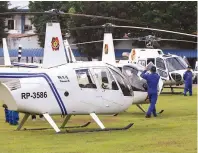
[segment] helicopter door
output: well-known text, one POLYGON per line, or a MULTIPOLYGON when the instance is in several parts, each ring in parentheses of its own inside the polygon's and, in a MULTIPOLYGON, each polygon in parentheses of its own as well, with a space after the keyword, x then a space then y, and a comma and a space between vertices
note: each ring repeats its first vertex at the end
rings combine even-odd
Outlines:
MULTIPOLYGON (((103 107, 101 101, 101 94, 98 90, 96 84, 96 83, 92 74, 90 70, 86 68, 82 68, 84 69, 77 69, 75 70, 79 87, 80 87, 80 92, 78 93, 80 93, 79 97, 76 98, 82 99, 80 100, 84 103, 92 104, 94 100, 95 104, 96 105, 100 107, 103 107)), ((78 92, 77 90, 76 92, 78 92)))
POLYGON ((119 88, 117 83, 110 72, 107 68, 93 68, 93 71, 95 74, 96 79, 102 92, 102 100, 105 100, 108 104, 110 106, 117 104, 118 105, 122 105, 123 103, 123 96, 122 92, 119 88))
POLYGON ((162 80, 169 80, 168 71, 166 67, 163 59, 158 57, 156 59, 156 63, 157 73, 161 76, 162 80))

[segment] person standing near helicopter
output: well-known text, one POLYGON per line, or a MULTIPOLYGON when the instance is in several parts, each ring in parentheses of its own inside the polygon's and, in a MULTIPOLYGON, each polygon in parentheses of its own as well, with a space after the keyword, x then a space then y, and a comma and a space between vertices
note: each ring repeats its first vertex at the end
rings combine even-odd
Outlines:
POLYGON ((148 87, 148 96, 150 101, 150 105, 147 112, 145 117, 148 118, 152 117, 151 116, 151 113, 153 113, 153 116, 156 117, 157 117, 156 108, 155 106, 157 101, 158 95, 158 85, 160 77, 156 72, 156 67, 154 66, 152 66, 150 72, 151 70, 151 74, 146 74, 147 70, 147 68, 144 70, 140 76, 147 81, 148 87))
POLYGON ((191 69, 191 66, 189 66, 188 65, 187 70, 184 74, 183 76, 185 84, 184 92, 184 96, 187 96, 186 92, 187 93, 189 90, 189 95, 192 96, 192 88, 193 78, 192 80, 193 76, 191 69))

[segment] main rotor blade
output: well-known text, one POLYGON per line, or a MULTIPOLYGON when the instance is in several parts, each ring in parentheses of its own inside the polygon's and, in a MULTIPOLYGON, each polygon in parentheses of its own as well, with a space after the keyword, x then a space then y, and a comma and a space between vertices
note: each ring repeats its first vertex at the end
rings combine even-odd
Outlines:
POLYGON ((61 31, 74 30, 78 30, 91 29, 100 28, 104 28, 103 25, 99 25, 95 26, 85 26, 79 27, 69 28, 61 30, 61 31))
POLYGON ((162 41, 160 40, 165 41, 174 41, 185 42, 194 43, 198 43, 194 41, 183 40, 173 39, 161 39, 158 41, 162 41))
POLYGON ((184 33, 172 31, 159 29, 151 28, 142 27, 132 26, 121 26, 113 25, 113 27, 121 28, 125 28, 138 29, 149 30, 153 31, 157 31, 169 33, 173 33, 176 34, 189 36, 194 37, 198 37, 197 35, 195 35, 184 33))
MULTIPOLYGON (((80 45, 89 44, 103 42, 103 40, 97 40, 99 41, 94 41, 84 42, 78 43, 70 44, 70 46, 80 45)), ((184 40, 170 39, 161 39, 159 40, 152 40, 155 41, 162 41, 160 40, 165 41, 174 41, 187 42, 192 43, 196 43, 198 42, 184 40)), ((135 40, 140 41, 144 41, 146 40, 141 40, 138 38, 129 38, 125 39, 113 39, 113 41, 128 41, 135 40)))
MULTIPOLYGON (((37 12, 8 12, 0 13, 0 15, 11 15, 16 14, 25 15, 25 14, 29 15, 33 14, 31 15, 47 14, 50 15, 48 14, 55 15, 68 15, 81 17, 96 18, 100 19, 111 20, 123 22, 132 23, 136 23, 136 21, 132 20, 122 19, 113 17, 109 17, 94 15, 83 14, 73 13, 65 13, 61 11, 55 10, 53 11, 37 12)), ((146 24, 147 23, 141 22, 142 24, 146 24)))

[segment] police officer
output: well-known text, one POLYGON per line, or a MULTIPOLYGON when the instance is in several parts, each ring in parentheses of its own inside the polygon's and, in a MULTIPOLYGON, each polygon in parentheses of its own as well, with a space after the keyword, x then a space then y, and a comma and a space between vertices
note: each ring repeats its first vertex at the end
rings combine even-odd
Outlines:
POLYGON ((193 75, 191 70, 191 66, 189 66, 188 65, 187 70, 184 74, 183 76, 185 84, 184 92, 184 96, 188 96, 186 94, 189 90, 189 95, 192 96, 192 87, 193 79, 192 81, 193 75))
POLYGON ((151 70, 151 74, 146 74, 147 70, 147 69, 142 72, 141 77, 147 81, 148 87, 148 94, 150 102, 150 105, 147 112, 145 117, 148 118, 152 117, 151 116, 151 113, 153 113, 153 116, 156 117, 157 117, 155 105, 157 101, 158 95, 158 85, 160 77, 156 72, 156 67, 154 66, 152 66, 150 72, 151 70))

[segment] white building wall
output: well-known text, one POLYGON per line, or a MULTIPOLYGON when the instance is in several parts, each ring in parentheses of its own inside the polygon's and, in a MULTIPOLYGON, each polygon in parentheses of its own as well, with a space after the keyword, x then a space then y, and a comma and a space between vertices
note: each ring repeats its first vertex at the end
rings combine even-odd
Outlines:
POLYGON ((38 37, 36 36, 30 36, 32 37, 17 38, 7 38, 7 42, 9 50, 10 49, 17 49, 20 43, 22 46, 22 48, 26 49, 25 48, 29 49, 34 48, 40 48, 40 46, 38 42, 38 37))

